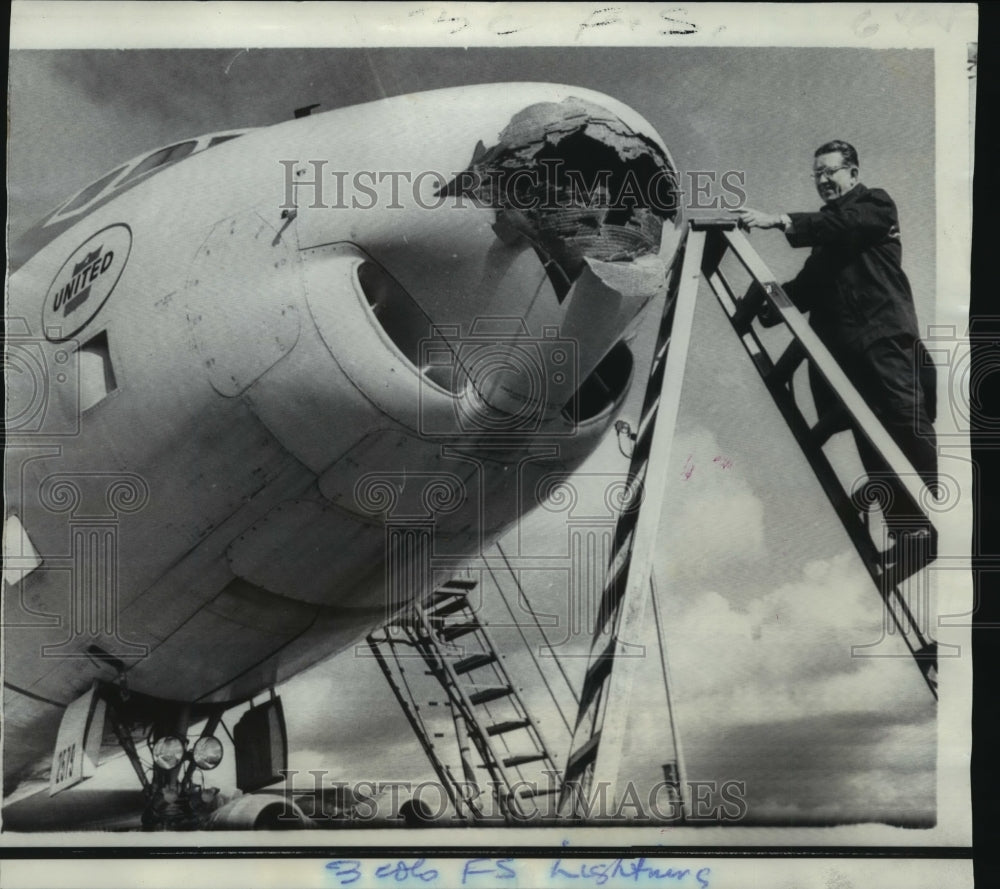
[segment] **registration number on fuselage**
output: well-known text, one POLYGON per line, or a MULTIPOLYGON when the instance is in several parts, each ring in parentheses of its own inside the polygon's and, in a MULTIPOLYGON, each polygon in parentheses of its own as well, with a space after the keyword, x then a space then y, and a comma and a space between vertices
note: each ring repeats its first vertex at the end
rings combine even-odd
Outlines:
POLYGON ((92 776, 96 770, 103 733, 106 704, 95 686, 69 705, 65 710, 57 735, 49 781, 49 794, 54 795, 92 776))

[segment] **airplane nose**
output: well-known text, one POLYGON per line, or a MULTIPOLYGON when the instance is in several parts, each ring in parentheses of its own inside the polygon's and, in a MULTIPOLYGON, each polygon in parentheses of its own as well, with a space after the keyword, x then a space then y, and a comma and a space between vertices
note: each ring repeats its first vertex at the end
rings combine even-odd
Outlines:
POLYGON ((465 399, 480 428, 504 428, 531 429, 547 419, 572 425, 604 413, 626 393, 633 363, 627 340, 644 306, 665 290, 667 271, 680 245, 683 219, 677 170, 659 136, 637 113, 607 96, 551 83, 478 86, 387 100, 314 130, 315 157, 325 151, 335 162, 338 202, 332 210, 312 206, 323 204, 311 179, 319 175, 303 163, 296 168, 314 202, 299 199, 295 230, 305 260, 314 320, 331 337, 339 337, 332 284, 324 297, 324 281, 337 281, 348 253, 352 288, 363 294, 375 323, 422 381, 444 397, 465 399), (365 135, 348 142, 342 134, 348 123, 365 135), (400 130, 403 120, 415 138, 385 137, 400 130), (353 182, 363 192, 347 196, 353 182))

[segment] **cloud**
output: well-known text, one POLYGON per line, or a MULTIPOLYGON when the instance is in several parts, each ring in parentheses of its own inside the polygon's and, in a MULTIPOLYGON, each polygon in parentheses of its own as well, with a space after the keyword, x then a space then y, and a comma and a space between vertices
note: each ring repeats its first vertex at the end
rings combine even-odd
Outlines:
POLYGON ((716 780, 737 780, 745 783, 750 821, 785 820, 803 822, 883 821, 928 825, 935 817, 935 749, 932 723, 917 728, 881 725, 878 712, 847 718, 837 715, 811 717, 797 722, 785 721, 769 725, 738 725, 705 739, 702 752, 726 760, 726 769, 716 780))
POLYGON ((385 679, 373 658, 355 656, 353 650, 349 650, 317 665, 284 684, 281 689, 290 743, 294 751, 326 751, 308 767, 353 770, 361 763, 371 760, 375 751, 370 739, 378 738, 378 757, 392 760, 400 745, 414 743, 412 732, 395 699, 389 694, 385 679))
POLYGON ((672 448, 670 472, 663 502, 659 533, 660 545, 655 564, 657 575, 664 583, 682 585, 697 581, 704 583, 709 576, 720 580, 765 557, 764 505, 732 459, 720 447, 714 434, 702 428, 678 434, 672 448))
MULTIPOLYGON (((667 655, 672 679, 673 711, 687 762, 690 780, 745 781, 752 818, 807 823, 874 820, 927 825, 934 817, 936 722, 935 702, 897 636, 877 649, 894 657, 852 658, 852 645, 876 641, 882 632, 881 601, 854 554, 848 551, 830 559, 806 564, 800 576, 738 607, 723 593, 710 590, 684 597, 666 595, 662 606, 667 655)), ((672 757, 666 709, 650 689, 659 680, 657 664, 649 662, 633 694, 626 768, 649 771, 649 750, 658 744, 663 763, 672 757)))
POLYGON ((731 720, 754 721, 797 716, 805 708, 818 708, 824 712, 867 710, 875 699, 884 699, 883 716, 908 722, 922 714, 930 697, 917 669, 898 636, 887 637, 871 651, 880 657, 854 657, 852 647, 874 644, 883 636, 883 605, 854 553, 846 552, 831 559, 811 562, 804 567, 802 575, 738 607, 723 593, 709 589, 689 597, 666 596, 666 630, 672 670, 678 678, 677 693, 680 701, 727 712, 731 720))

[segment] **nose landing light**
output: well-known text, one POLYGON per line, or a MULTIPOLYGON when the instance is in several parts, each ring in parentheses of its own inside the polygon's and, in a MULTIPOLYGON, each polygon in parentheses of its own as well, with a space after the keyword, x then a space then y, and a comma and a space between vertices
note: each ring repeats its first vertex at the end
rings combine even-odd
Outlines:
POLYGON ((210 770, 216 768, 223 759, 223 748, 221 742, 213 736, 207 735, 200 738, 195 744, 192 751, 192 759, 198 767, 204 770, 210 770))
POLYGON ((163 769, 169 770, 177 766, 183 760, 185 751, 184 742, 179 738, 170 735, 159 738, 155 743, 153 749, 153 759, 156 765, 163 769))

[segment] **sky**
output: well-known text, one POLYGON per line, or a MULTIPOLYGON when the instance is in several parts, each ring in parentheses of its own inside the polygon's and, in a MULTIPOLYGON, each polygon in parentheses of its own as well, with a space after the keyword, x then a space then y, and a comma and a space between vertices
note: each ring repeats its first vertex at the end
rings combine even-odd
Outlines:
MULTIPOLYGON (((810 823, 867 820, 927 825, 935 818, 936 719, 932 700, 915 665, 905 657, 852 659, 850 646, 879 639, 881 616, 878 596, 713 298, 705 291, 697 306, 655 562, 676 716, 690 779, 745 782, 752 817, 810 823)), ((748 205, 777 213, 818 208, 810 171, 813 149, 832 138, 845 138, 858 148, 864 183, 885 188, 898 204, 906 269, 922 326, 933 322, 935 309, 934 72, 932 53, 914 50, 683 48, 396 49, 389 50, 15 51, 10 62, 8 177, 11 238, 87 182, 140 153, 200 133, 267 124, 291 118, 293 109, 319 101, 323 110, 423 89, 516 79, 565 82, 605 92, 635 108, 658 130, 682 171, 744 171, 748 205)), ((431 778, 431 771, 374 663, 345 652, 280 688, 288 715, 293 769, 324 768, 335 780, 431 778)), ((639 667, 622 773, 645 787, 659 779, 667 745, 659 658, 650 656, 639 667)), ((494 635, 555 753, 564 761, 569 735, 536 677, 517 632, 497 627, 494 635)), ((750 239, 780 280, 791 277, 806 257, 773 232, 754 232, 750 239)), ((530 592, 536 611, 565 614, 567 591, 553 580, 530 592)), ((590 472, 623 473, 628 467, 611 436, 585 467, 590 472)), ((525 518, 521 537, 549 540, 565 531, 541 510, 525 518)), ((844 477, 856 478, 861 468, 849 440, 830 448, 844 477)), ((503 601, 484 583, 484 610, 500 624, 503 601)), ((623 408, 622 417, 637 425, 640 388, 623 408)), ((650 352, 650 324, 636 341, 639 360, 650 352)), ((567 672, 577 682, 586 660, 567 657, 567 672)), ((585 634, 565 646, 576 655, 587 649, 585 634)))

